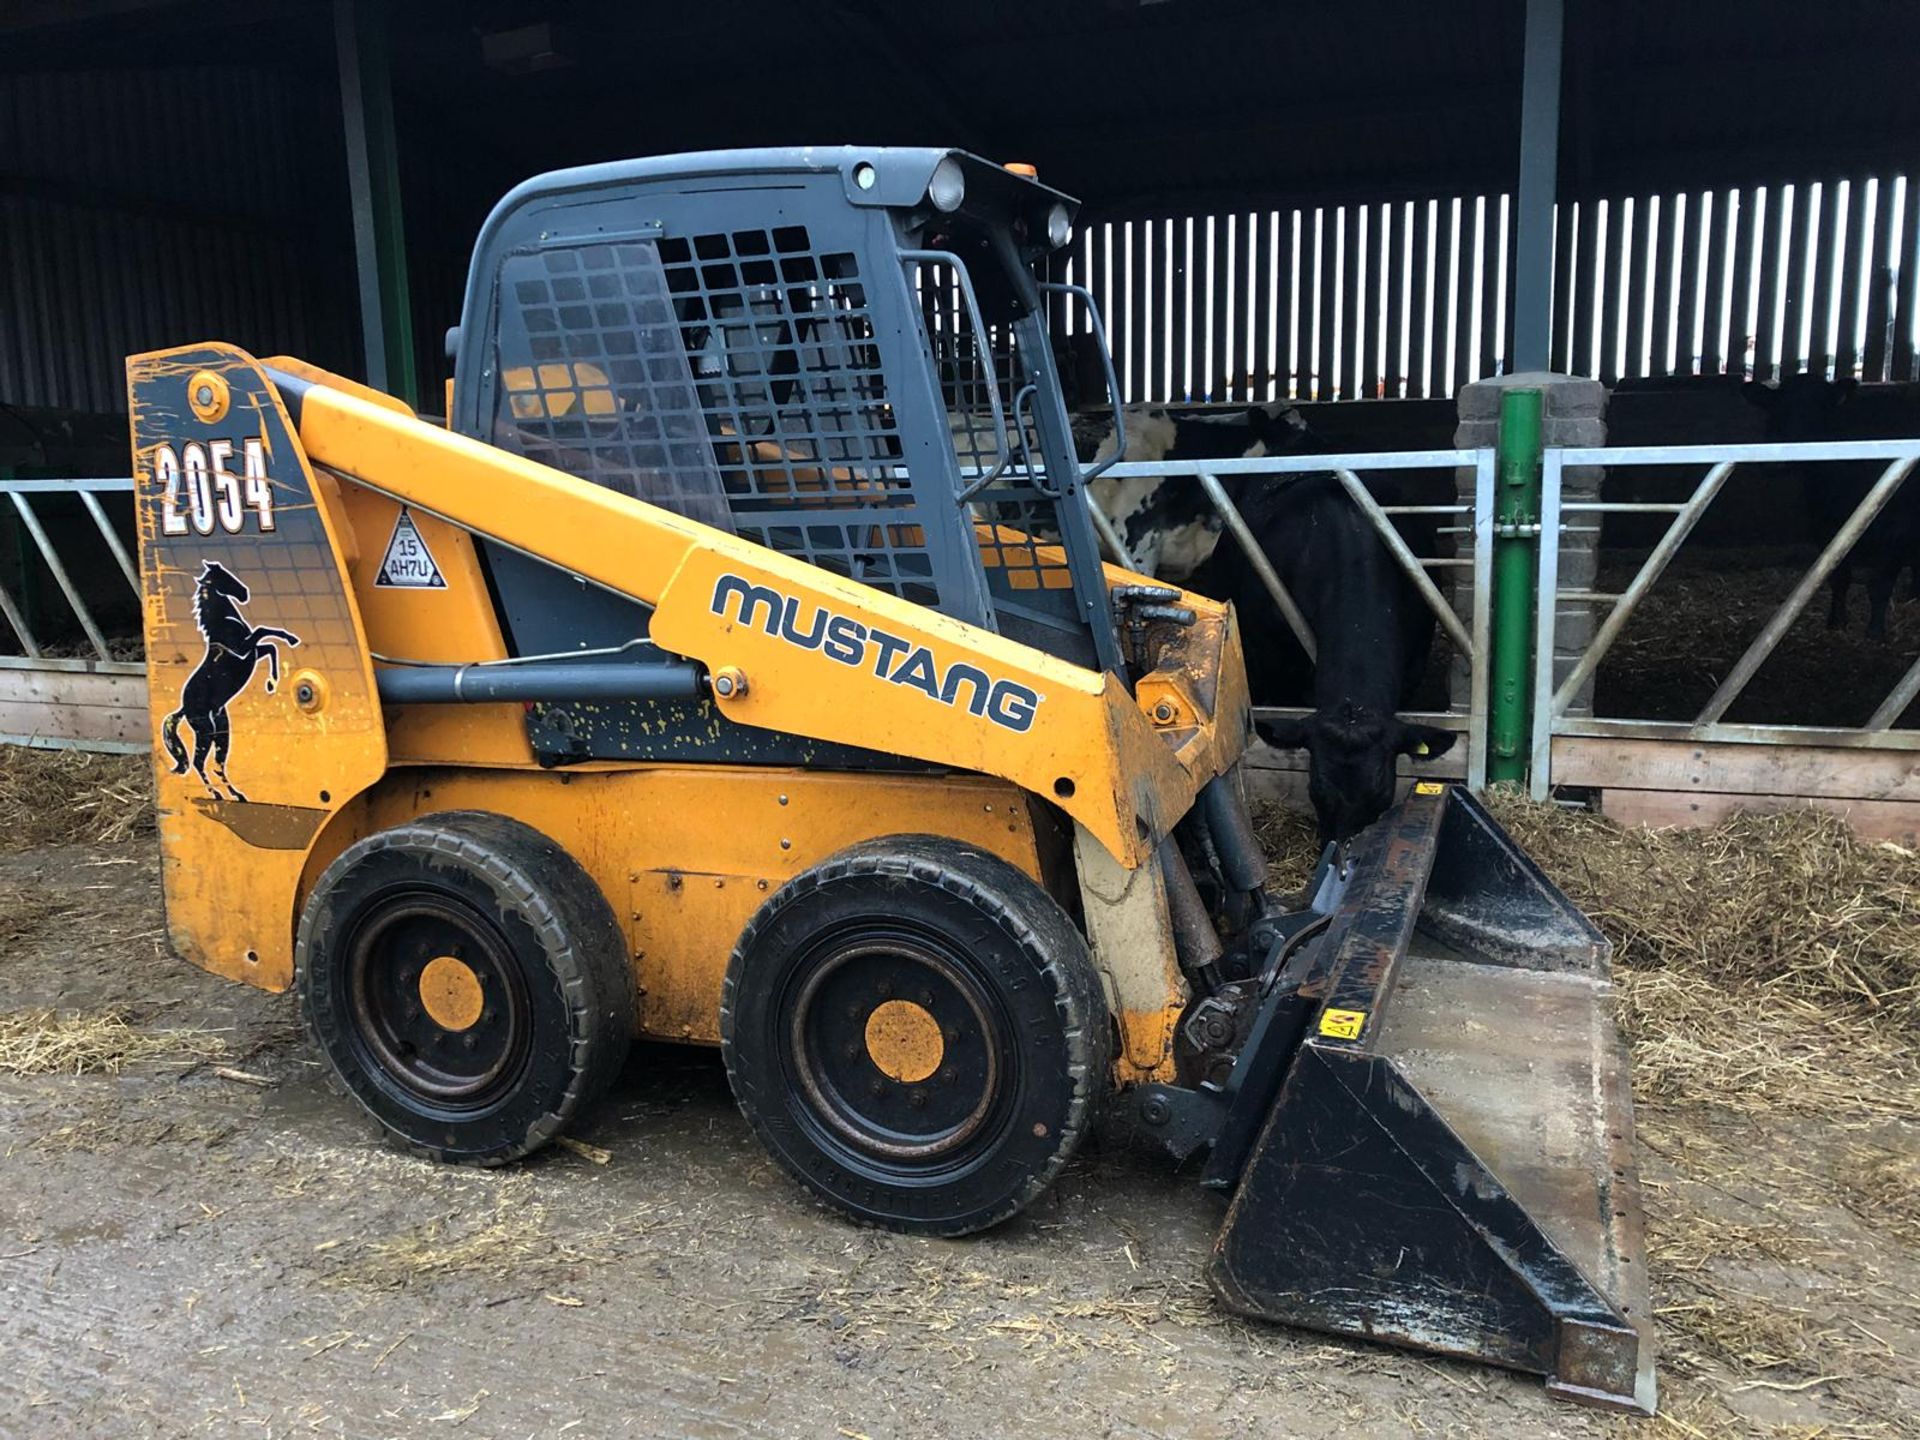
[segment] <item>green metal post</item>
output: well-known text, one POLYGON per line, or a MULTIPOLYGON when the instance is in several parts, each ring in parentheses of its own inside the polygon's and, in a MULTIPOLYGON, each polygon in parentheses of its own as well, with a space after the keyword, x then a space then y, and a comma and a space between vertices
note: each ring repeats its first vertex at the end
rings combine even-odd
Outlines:
POLYGON ((1526 779, 1537 558, 1540 524, 1543 394, 1539 389, 1514 389, 1502 395, 1497 458, 1493 576, 1492 685, 1488 774, 1489 782, 1518 782, 1526 779))

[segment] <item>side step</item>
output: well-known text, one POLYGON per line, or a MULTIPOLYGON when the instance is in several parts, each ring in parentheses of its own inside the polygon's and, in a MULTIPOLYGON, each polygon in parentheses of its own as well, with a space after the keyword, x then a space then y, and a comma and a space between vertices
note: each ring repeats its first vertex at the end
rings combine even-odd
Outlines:
POLYGON ((1275 1100, 1245 1162, 1209 1265, 1209 1279, 1225 1305, 1246 1314, 1539 1372, 1562 1398, 1651 1415, 1655 1385, 1627 1064, 1614 1026, 1608 943, 1465 791, 1435 788, 1415 795, 1353 843, 1348 880, 1298 997, 1313 1007, 1275 1100))

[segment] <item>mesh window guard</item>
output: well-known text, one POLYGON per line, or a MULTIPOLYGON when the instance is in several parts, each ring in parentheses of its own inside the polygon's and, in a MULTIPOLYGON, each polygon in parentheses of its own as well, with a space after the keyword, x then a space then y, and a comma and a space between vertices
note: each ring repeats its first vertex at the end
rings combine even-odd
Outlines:
POLYGON ((915 492, 907 475, 866 291, 852 252, 816 248, 806 227, 793 226, 589 244, 512 256, 503 269, 496 435, 506 447, 921 604, 939 605, 940 595, 915 492))

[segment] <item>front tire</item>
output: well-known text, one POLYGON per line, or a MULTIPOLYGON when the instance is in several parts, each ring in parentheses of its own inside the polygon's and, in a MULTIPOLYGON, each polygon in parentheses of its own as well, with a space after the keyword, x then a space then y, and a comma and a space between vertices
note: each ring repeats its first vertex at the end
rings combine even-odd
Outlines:
POLYGON ((810 1191, 857 1221, 913 1233, 953 1236, 987 1228, 1017 1213, 1053 1181, 1091 1127, 1110 1082, 1113 1028, 1101 983, 1079 931, 1044 889, 1004 860, 940 838, 907 836, 853 846, 789 882, 762 908, 739 938, 726 976, 721 1017, 722 1051, 738 1103, 770 1153, 810 1191))
POLYGON ((307 1027, 337 1079, 394 1141, 439 1160, 495 1166, 521 1157, 551 1140, 609 1085, 625 1063, 635 1026, 636 995, 620 932, 600 888, 558 845, 520 822, 484 812, 452 812, 404 824, 357 842, 324 871, 303 913, 296 949, 298 983, 307 1027))

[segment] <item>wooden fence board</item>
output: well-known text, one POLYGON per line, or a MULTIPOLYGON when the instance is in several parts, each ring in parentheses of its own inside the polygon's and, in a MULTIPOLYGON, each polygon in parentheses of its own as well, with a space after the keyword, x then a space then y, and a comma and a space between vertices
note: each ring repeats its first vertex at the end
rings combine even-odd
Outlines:
POLYGON ((1213 216, 1211 243, 1203 233, 1196 238, 1205 250, 1206 301, 1198 301, 1206 318, 1201 344, 1210 342, 1203 354, 1203 378, 1198 383, 1207 401, 1217 403, 1233 400, 1229 359, 1231 350, 1229 318, 1235 282, 1228 256, 1229 215, 1213 216))
POLYGON ((1613 384, 1624 372, 1618 357, 1624 318, 1620 301, 1624 291, 1632 298, 1622 267, 1622 260, 1631 250, 1632 226, 1638 219, 1637 208, 1630 221, 1628 201, 1616 196, 1610 203, 1606 240, 1601 259, 1603 275, 1599 284, 1604 297, 1599 316, 1599 362, 1597 378, 1613 384))
POLYGON ((1758 266, 1758 302, 1752 340, 1751 379, 1763 382, 1774 377, 1777 368, 1773 336, 1779 309, 1775 280, 1783 257, 1781 238, 1790 219, 1789 206, 1782 192, 1776 188, 1766 192, 1766 208, 1758 266))
POLYGON ((1685 232, 1675 238, 1679 264, 1674 323, 1675 374, 1698 374, 1700 357, 1709 347, 1705 337, 1704 320, 1696 342, 1695 317, 1701 312, 1701 292, 1709 265, 1705 244, 1710 241, 1713 221, 1711 202, 1705 198, 1707 192, 1695 192, 1685 196, 1685 232))
POLYGON ((1732 276, 1726 359, 1726 371, 1737 378, 1746 378, 1752 363, 1748 347, 1752 334, 1749 318, 1749 302, 1759 237, 1761 191, 1757 186, 1743 192, 1728 192, 1738 195, 1738 210, 1728 221, 1733 231, 1732 276))
MULTIPOLYGON (((1697 365, 1692 368, 1694 373, 1716 374, 1726 368, 1727 357, 1720 336, 1727 316, 1728 245, 1730 234, 1737 239, 1737 191, 1709 191, 1711 213, 1707 218, 1707 262, 1701 281, 1705 288, 1702 331, 1697 365)), ((1732 306, 1733 313, 1744 316, 1744 291, 1732 306)))
POLYGON ((1373 269, 1366 255, 1372 236, 1366 221, 1366 206, 1344 206, 1345 236, 1343 263, 1342 309, 1343 351, 1341 397, 1350 399, 1369 398, 1363 376, 1369 331, 1371 309, 1367 303, 1367 278, 1373 269))
MULTIPOLYGON (((1831 258, 1842 239, 1839 183, 1830 181, 1823 185, 1817 233, 1809 237, 1810 257, 1813 267, 1813 284, 1808 300, 1810 327, 1807 351, 1807 368, 1815 375, 1825 375, 1834 359, 1830 338, 1833 332, 1835 291, 1831 258)), ((1850 218, 1858 196, 1848 186, 1848 214, 1850 218)))
POLYGON ((1891 318, 1891 275, 1887 263, 1893 224, 1894 176, 1879 176, 1876 210, 1871 231, 1867 238, 1867 259, 1863 268, 1862 283, 1865 287, 1866 329, 1864 348, 1861 357, 1861 380, 1870 383, 1887 379, 1889 356, 1887 329, 1891 318))
POLYGON ((1673 281, 1675 252, 1682 239, 1681 201, 1678 195, 1661 195, 1657 234, 1652 238, 1649 282, 1652 292, 1651 315, 1647 338, 1649 355, 1645 374, 1662 375, 1670 373, 1667 359, 1669 347, 1676 337, 1673 322, 1679 317, 1675 314, 1673 281))
POLYGON ((1427 262, 1433 236, 1433 211, 1429 202, 1419 201, 1414 203, 1411 236, 1412 297, 1411 313, 1408 318, 1410 343, 1405 392, 1409 398, 1429 397, 1423 356, 1432 332, 1433 317, 1435 313, 1434 282, 1429 273, 1427 262))
POLYGON ((1728 793, 1762 796, 1843 798, 1920 803, 1920 752, 1785 745, 1757 745, 1560 736, 1553 741, 1552 776, 1555 784, 1671 792, 1728 793))
POLYGON ((1911 340, 1914 316, 1920 307, 1920 182, 1920 175, 1909 174, 1905 186, 1904 211, 1896 256, 1898 275, 1898 292, 1894 307, 1894 343, 1891 358, 1891 379, 1908 382, 1916 377, 1916 352, 1911 340))
POLYGON ((1646 340, 1649 315, 1646 301, 1651 278, 1659 222, 1653 197, 1640 197, 1636 202, 1632 230, 1626 238, 1630 248, 1628 256, 1625 331, 1625 355, 1619 374, 1624 378, 1648 373, 1642 361, 1642 350, 1646 340))
POLYGON ((1841 798, 1818 798, 1616 789, 1603 793, 1601 812, 1619 824, 1657 828, 1712 826, 1739 812, 1769 813, 1795 809, 1816 809, 1842 817, 1860 839, 1909 845, 1920 844, 1920 804, 1841 798))
MULTIPOLYGON (((1473 337, 1475 316, 1474 298, 1475 255, 1484 253, 1484 206, 1476 203, 1476 197, 1466 196, 1460 200, 1460 230, 1456 263, 1459 278, 1455 312, 1452 382, 1453 392, 1478 377, 1473 337)), ((1485 290, 1487 324, 1492 320, 1491 288, 1485 290)), ((1490 259, 1481 268, 1481 273, 1491 282, 1490 259)))
POLYGON ((111 674, 79 670, 0 667, 0 736, 10 743, 57 743, 83 748, 101 744, 113 748, 145 748, 151 739, 145 675, 111 674))
POLYGON ((1793 222, 1786 246, 1786 303, 1780 307, 1780 348, 1774 357, 1774 372, 1783 376, 1800 372, 1799 331, 1812 299, 1807 292, 1807 254, 1814 244, 1814 227, 1832 212, 1824 186, 1820 192, 1820 213, 1815 214, 1811 179, 1793 186, 1793 222))
POLYGON ((1388 243, 1386 253, 1386 273, 1388 278, 1386 344, 1379 362, 1386 394, 1389 398, 1401 396, 1406 373, 1400 362, 1401 338, 1406 332, 1408 301, 1409 219, 1407 206, 1396 203, 1384 207, 1388 243))
POLYGON ((1446 381, 1447 362, 1453 340, 1452 327, 1457 318, 1455 295, 1458 282, 1455 238, 1458 229, 1457 200, 1444 200, 1439 205, 1434 224, 1435 276, 1430 336, 1431 362, 1426 373, 1424 394, 1434 399, 1450 394, 1446 381))

